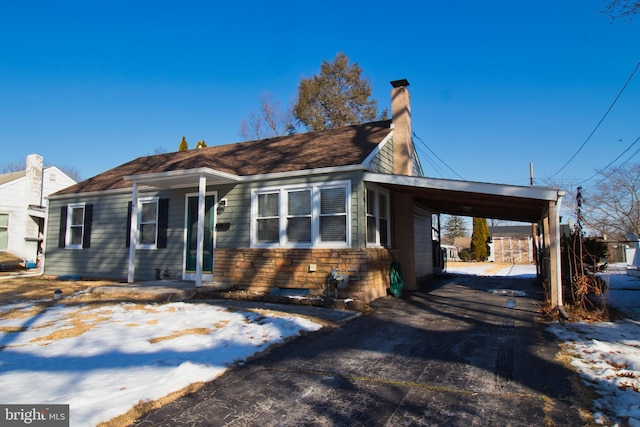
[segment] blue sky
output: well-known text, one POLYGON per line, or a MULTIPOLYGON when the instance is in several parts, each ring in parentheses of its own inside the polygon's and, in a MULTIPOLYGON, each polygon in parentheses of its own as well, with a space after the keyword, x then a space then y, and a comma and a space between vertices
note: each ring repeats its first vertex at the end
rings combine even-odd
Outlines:
MULTIPOLYGON (((175 152, 183 134, 192 147, 203 138, 209 146, 240 141, 240 122, 258 108, 260 95, 268 91, 285 107, 295 99, 299 79, 318 73, 322 61, 343 52, 362 67, 381 109, 390 107, 390 81, 406 77, 410 83, 414 131, 419 151, 429 154, 423 143, 447 164, 433 157, 421 159, 427 176, 527 185, 532 161, 537 185, 551 183, 569 190, 608 164, 640 136, 640 71, 634 76, 603 123, 572 162, 558 173, 597 125, 640 60, 640 15, 634 21, 612 20, 600 12, 605 4, 603 0, 542 1, 407 1, 403 2, 293 1, 108 1, 4 1, 0 10, 0 164, 22 162, 28 153, 42 154, 47 164, 76 167, 84 179, 161 148, 175 152)), ((616 163, 622 163, 640 147, 640 142, 616 163)))

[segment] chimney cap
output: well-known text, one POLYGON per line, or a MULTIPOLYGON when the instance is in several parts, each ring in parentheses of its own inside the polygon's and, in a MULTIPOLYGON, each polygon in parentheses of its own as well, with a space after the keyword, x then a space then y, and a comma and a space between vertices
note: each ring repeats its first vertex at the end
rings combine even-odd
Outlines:
POLYGON ((405 87, 410 85, 407 79, 402 79, 393 81, 390 82, 392 86, 392 87, 396 88, 401 87, 405 87))

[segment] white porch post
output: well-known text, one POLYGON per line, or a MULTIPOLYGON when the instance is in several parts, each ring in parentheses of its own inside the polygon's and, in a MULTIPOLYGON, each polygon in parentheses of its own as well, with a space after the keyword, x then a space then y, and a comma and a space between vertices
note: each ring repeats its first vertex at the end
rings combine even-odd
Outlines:
POLYGON ((196 265, 196 287, 202 287, 202 282, 203 259, 204 251, 204 231, 205 209, 206 178, 207 177, 200 175, 199 180, 198 209, 197 236, 196 265))
POLYGON ((132 205, 130 223, 131 223, 130 236, 129 258, 128 263, 128 276, 127 280, 129 284, 134 282, 135 264, 135 258, 138 236, 138 223, 137 219, 138 213, 138 192, 137 183, 134 182, 132 192, 132 205))

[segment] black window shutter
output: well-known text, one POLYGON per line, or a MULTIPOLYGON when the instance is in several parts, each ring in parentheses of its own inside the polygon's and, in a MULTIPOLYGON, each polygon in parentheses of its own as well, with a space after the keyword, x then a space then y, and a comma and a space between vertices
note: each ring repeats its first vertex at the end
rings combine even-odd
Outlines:
POLYGON ((66 235, 67 217, 67 206, 65 205, 66 206, 61 206, 60 211, 60 217, 59 238, 58 247, 60 248, 64 248, 65 246, 66 235))
POLYGON ((166 248, 167 246, 168 217, 169 207, 169 199, 159 199, 159 203, 158 228, 158 235, 157 248, 166 248))
POLYGON ((131 234, 130 236, 131 230, 131 221, 132 205, 132 201, 128 201, 127 217, 126 238, 126 247, 129 248, 131 244, 131 234))
POLYGON ((93 205, 91 204, 86 204, 84 208, 84 229, 83 240, 82 244, 83 248, 90 248, 91 240, 92 217, 93 205))

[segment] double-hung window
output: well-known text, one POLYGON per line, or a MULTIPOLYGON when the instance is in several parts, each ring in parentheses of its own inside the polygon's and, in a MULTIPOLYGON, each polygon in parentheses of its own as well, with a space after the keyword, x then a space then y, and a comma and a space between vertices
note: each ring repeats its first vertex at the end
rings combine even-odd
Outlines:
POLYGON ((58 238, 58 247, 69 249, 87 249, 91 247, 91 234, 93 211, 93 205, 81 202, 60 206, 60 224, 58 238))
POLYGON ((367 241, 367 246, 390 246, 389 235, 389 193, 379 188, 368 187, 366 191, 367 241))
POLYGON ((144 198, 139 199, 138 210, 138 228, 139 232, 138 249, 153 249, 157 248, 158 226, 158 198, 144 198))
POLYGON ((255 247, 348 247, 350 243, 349 197, 350 193, 350 182, 339 182, 337 183, 302 186, 290 186, 274 189, 254 190, 252 197, 252 220, 251 243, 255 247))
POLYGON ((320 239, 323 242, 347 242, 347 209, 348 203, 346 187, 345 186, 336 187, 320 188, 320 239))
POLYGON ((311 244, 312 240, 312 209, 311 202, 312 192, 309 188, 302 190, 294 190, 286 192, 287 200, 287 213, 286 236, 287 242, 294 244, 299 243, 311 244))
POLYGON ((277 192, 265 192, 257 195, 257 234, 256 239, 259 244, 270 244, 279 242, 280 194, 277 192))
POLYGON ((82 249, 84 235, 85 213, 85 203, 80 203, 78 204, 72 204, 68 205, 67 210, 66 248, 75 249, 82 249))

